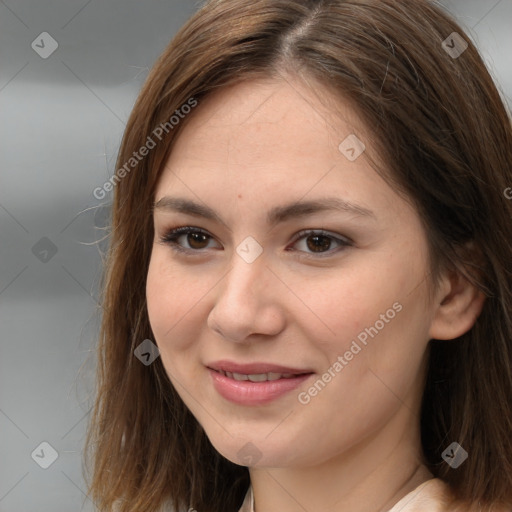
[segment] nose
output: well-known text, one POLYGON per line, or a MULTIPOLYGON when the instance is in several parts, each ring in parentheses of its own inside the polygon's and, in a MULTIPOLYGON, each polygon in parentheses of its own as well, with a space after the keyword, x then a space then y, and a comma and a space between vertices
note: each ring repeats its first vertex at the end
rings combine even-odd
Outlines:
POLYGON ((267 266, 263 253, 256 261, 248 263, 235 252, 231 262, 231 268, 218 285, 214 305, 209 313, 207 323, 210 328, 226 339, 235 342, 243 342, 252 335, 260 335, 275 336, 283 330, 285 325, 285 313, 280 297, 283 292, 281 283, 267 266))

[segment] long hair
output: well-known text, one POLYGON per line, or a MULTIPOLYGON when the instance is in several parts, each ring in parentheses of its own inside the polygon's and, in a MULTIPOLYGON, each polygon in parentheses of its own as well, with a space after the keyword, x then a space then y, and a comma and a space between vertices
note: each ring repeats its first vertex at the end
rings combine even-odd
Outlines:
POLYGON ((201 512, 237 512, 250 483, 248 469, 228 461, 213 448, 205 433, 172 386, 159 357, 147 367, 133 353, 146 338, 154 340, 147 314, 145 291, 153 238, 152 206, 157 182, 178 135, 206 96, 222 87, 258 77, 274 78, 292 70, 325 86, 332 96, 348 99, 372 134, 374 148, 390 171, 385 178, 416 206, 428 238, 432 285, 445 268, 455 268, 487 296, 482 311, 471 331, 452 341, 432 340, 421 415, 421 437, 424 456, 431 473, 449 484, 456 498, 475 505, 512 504, 512 202, 505 191, 512 186, 512 128, 508 111, 477 49, 455 20, 439 6, 427 0, 209 0, 179 31, 152 68, 129 118, 117 159, 109 248, 102 284, 103 317, 97 352, 97 392, 87 432, 85 454, 89 494, 100 512, 152 512, 170 506, 179 511, 192 507, 201 512), (470 454, 467 460, 455 470, 442 460, 443 450, 455 440, 470 454))

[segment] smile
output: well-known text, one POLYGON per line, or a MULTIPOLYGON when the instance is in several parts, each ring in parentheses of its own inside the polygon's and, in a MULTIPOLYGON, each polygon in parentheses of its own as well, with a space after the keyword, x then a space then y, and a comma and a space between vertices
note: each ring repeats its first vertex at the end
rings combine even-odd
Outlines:
POLYGON ((314 374, 310 372, 304 373, 286 373, 276 372, 254 373, 247 373, 231 372, 223 370, 216 370, 208 367, 213 386, 217 393, 225 399, 231 402, 239 405, 252 406, 263 405, 271 402, 294 390, 314 374))

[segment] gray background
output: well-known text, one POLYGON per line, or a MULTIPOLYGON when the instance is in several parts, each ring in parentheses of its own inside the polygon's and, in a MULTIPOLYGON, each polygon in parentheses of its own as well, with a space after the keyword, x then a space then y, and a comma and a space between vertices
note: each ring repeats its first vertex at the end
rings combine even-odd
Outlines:
MULTIPOLYGON (((51 512, 94 511, 91 501, 86 497, 81 465, 81 454, 91 397, 95 362, 93 351, 99 322, 97 288, 101 272, 101 259, 96 242, 102 238, 110 194, 101 202, 91 193, 112 175, 124 126, 139 90, 156 58, 199 3, 182 0, 106 0, 0 0, 0 322, 1 328, 0 393, 0 512, 51 512), (31 47, 33 41, 42 47, 40 33, 47 32, 59 43, 55 53, 44 59, 31 47), (59 455, 46 470, 38 464, 51 462, 51 451, 40 442, 48 442, 59 455)), ((441 2, 454 12, 480 49, 507 101, 512 107, 512 30, 512 0, 454 0, 441 2)), ((46 35, 43 48, 38 49, 41 53, 52 47, 46 35)))

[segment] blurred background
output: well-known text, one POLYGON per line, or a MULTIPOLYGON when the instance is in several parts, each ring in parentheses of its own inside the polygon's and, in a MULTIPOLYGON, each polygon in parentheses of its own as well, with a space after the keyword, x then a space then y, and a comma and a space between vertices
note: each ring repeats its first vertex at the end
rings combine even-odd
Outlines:
MULTIPOLYGON (((92 191, 102 186, 115 171, 115 162, 124 127, 139 90, 155 60, 188 17, 200 6, 189 0, 66 0, 0 0, 0 384, 0 512, 94 512, 82 475, 82 449, 94 384, 95 358, 93 352, 100 319, 98 288, 102 265, 99 249, 106 247, 102 228, 108 220, 111 191, 99 200, 92 191)), ((512 109, 512 0, 446 0, 440 3, 453 12, 480 50, 507 103, 512 109)))

